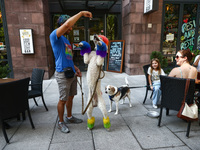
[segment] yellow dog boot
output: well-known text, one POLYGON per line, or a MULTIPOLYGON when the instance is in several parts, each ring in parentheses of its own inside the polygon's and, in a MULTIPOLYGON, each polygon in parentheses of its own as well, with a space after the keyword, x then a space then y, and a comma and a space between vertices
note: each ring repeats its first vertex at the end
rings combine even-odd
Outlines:
POLYGON ((104 128, 105 128, 109 131, 111 125, 110 122, 109 117, 106 118, 106 120, 103 116, 103 120, 104 128))
POLYGON ((90 120, 88 117, 87 121, 87 125, 89 130, 93 129, 95 121, 95 118, 93 116, 90 120))

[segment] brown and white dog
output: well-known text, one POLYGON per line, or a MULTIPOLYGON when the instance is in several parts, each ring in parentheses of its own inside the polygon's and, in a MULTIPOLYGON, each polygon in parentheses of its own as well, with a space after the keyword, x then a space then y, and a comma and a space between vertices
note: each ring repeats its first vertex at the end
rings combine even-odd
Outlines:
POLYGON ((129 106, 132 107, 132 105, 130 99, 130 89, 129 87, 127 78, 125 78, 126 85, 124 85, 120 87, 113 86, 111 85, 107 85, 105 88, 105 93, 109 95, 110 101, 110 108, 108 112, 111 112, 112 110, 112 102, 114 101, 116 104, 116 110, 115 115, 119 114, 118 113, 118 105, 120 100, 123 99, 121 104, 123 104, 123 101, 124 103, 126 96, 129 100, 129 106))

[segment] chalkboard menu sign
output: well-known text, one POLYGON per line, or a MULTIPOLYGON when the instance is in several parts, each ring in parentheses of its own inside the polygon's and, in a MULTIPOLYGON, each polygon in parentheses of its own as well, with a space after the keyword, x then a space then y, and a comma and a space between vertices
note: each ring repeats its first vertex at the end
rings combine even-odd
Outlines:
POLYGON ((122 70, 123 62, 124 53, 124 49, 125 41, 123 40, 112 40, 114 41, 110 41, 109 45, 108 54, 107 71, 118 72, 120 72, 121 74, 122 70))

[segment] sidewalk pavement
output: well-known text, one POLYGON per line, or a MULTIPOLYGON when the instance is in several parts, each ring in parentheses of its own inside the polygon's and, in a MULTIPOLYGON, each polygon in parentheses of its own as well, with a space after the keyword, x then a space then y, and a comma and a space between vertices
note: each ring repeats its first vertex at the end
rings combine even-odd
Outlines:
MULTIPOLYGON (((95 118, 95 126, 93 130, 87 130, 87 115, 81 115, 82 105, 80 89, 78 86, 78 95, 74 97, 73 113, 75 117, 83 118, 83 123, 79 124, 69 124, 70 133, 66 134, 60 132, 57 128, 57 122, 58 118, 57 114, 58 90, 56 80, 53 78, 49 80, 44 80, 43 88, 45 101, 49 110, 50 111, 46 111, 42 103, 40 98, 37 99, 39 106, 36 106, 33 100, 29 99, 32 118, 35 126, 35 130, 32 129, 28 118, 24 121, 18 121, 14 119, 9 120, 9 124, 13 127, 7 130, 8 137, 10 141, 10 144, 6 144, 2 131, 0 126, 0 149, 7 150, 72 150, 106 150, 104 149, 113 150, 172 150, 200 150, 200 127, 197 121, 191 124, 190 138, 186 138, 187 123, 176 117, 177 111, 170 111, 170 116, 166 116, 164 110, 161 124, 161 128, 157 126, 158 122, 158 118, 151 118, 146 115, 148 111, 153 110, 159 112, 159 109, 153 109, 150 97, 150 92, 144 105, 142 104, 145 94, 145 88, 135 88, 131 89, 131 99, 133 107, 131 109, 128 104, 128 100, 127 99, 123 105, 119 105, 119 114, 114 116, 115 110, 115 104, 113 104, 113 112, 108 113, 111 123, 111 128, 109 132, 104 129, 103 124, 103 118, 100 110, 96 107, 93 111, 93 115, 95 118)), ((129 76, 124 73, 119 73, 105 72, 105 76, 102 80, 102 86, 103 98, 105 98, 107 110, 109 109, 109 98, 104 92, 105 86, 109 84, 117 86, 125 85, 125 77, 127 76, 129 82, 129 86, 141 86, 146 84, 145 75, 129 76)), ((85 104, 86 106, 88 88, 86 82, 85 73, 83 73, 83 87, 85 104)))

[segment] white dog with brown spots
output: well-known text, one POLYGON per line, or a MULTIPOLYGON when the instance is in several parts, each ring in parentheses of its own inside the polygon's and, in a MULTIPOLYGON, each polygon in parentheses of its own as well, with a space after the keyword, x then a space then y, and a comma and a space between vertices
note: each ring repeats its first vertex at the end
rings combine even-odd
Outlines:
POLYGON ((126 96, 129 100, 129 106, 132 107, 132 105, 130 99, 130 92, 131 94, 127 78, 125 78, 126 85, 124 85, 120 87, 113 86, 111 85, 107 85, 105 88, 105 93, 109 95, 110 101, 110 108, 108 112, 111 112, 112 110, 112 102, 114 101, 116 104, 116 110, 115 115, 119 114, 118 113, 118 105, 120 100, 123 99, 121 104, 123 104, 123 101, 124 103, 126 96))

